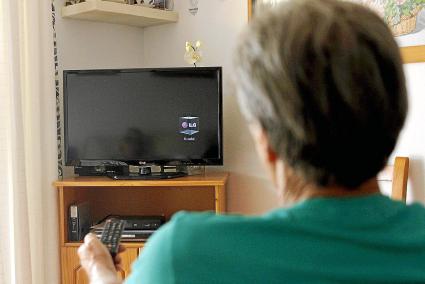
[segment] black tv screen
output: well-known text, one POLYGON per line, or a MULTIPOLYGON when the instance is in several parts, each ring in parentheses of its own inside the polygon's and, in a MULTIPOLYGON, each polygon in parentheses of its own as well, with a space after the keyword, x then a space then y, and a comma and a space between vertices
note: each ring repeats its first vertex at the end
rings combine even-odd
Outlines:
POLYGON ((222 146, 222 76, 220 67, 190 68, 125 69, 117 70, 64 70, 64 109, 65 155, 66 165, 78 165, 84 160, 97 161, 121 161, 130 164, 151 163, 163 165, 178 164, 221 165, 223 161, 222 146))

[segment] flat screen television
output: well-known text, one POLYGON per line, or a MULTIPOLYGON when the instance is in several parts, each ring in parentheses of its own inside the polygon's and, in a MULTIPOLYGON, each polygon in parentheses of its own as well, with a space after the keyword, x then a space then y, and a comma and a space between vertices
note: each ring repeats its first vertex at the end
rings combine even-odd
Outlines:
POLYGON ((152 164, 161 165, 223 165, 222 108, 222 67, 198 67, 196 68, 156 68, 97 70, 65 70, 63 74, 64 78, 64 131, 65 161, 67 166, 78 166, 87 161, 92 165, 98 163, 118 162, 130 165, 152 164))

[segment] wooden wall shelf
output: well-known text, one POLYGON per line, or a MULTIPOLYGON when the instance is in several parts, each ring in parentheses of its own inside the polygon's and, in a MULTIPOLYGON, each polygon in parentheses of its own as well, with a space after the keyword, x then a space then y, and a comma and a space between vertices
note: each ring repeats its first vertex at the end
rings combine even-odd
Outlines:
MULTIPOLYGON (((225 196, 228 173, 218 172, 165 180, 115 180, 105 177, 78 177, 55 181, 53 184, 58 191, 59 217, 59 226, 62 284, 88 284, 87 277, 80 265, 77 250, 82 242, 69 242, 68 237, 68 227, 69 207, 73 204, 88 201, 90 205, 91 216, 94 221, 103 219, 106 215, 165 215, 166 220, 170 219, 173 214, 180 210, 195 211, 213 211, 223 214, 226 210, 225 196)), ((119 274, 121 278, 125 278, 130 272, 132 263, 138 256, 144 245, 141 241, 123 243, 127 250, 122 254, 123 262, 123 269, 119 274)))
POLYGON ((62 17, 72 19, 94 21, 142 27, 171 23, 178 22, 178 12, 150 8, 142 6, 132 5, 99 0, 86 0, 86 2, 82 2, 77 4, 66 6, 62 8, 62 17))

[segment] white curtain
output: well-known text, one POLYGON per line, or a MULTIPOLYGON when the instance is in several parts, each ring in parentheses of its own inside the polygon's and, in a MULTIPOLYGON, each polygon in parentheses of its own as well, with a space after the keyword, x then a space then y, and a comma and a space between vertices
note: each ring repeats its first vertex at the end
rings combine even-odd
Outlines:
POLYGON ((55 97, 51 11, 51 0, 0 0, 0 283, 53 284, 58 283, 58 263, 57 216, 55 192, 51 185, 56 175, 55 97))

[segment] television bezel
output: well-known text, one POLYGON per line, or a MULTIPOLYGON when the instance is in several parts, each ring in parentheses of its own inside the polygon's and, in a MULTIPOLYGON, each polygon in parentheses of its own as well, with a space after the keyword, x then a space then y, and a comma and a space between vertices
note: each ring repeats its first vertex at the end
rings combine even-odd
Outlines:
POLYGON ((68 74, 101 73, 111 73, 109 72, 120 73, 149 72, 158 70, 161 71, 181 71, 188 70, 211 71, 215 71, 218 77, 218 129, 218 137, 219 157, 207 159, 190 159, 186 160, 166 159, 141 160, 137 159, 126 160, 108 159, 113 165, 116 162, 123 162, 129 165, 150 165, 173 166, 177 166, 181 165, 186 166, 194 165, 211 166, 218 166, 223 165, 223 94, 222 71, 222 67, 217 66, 213 67, 178 67, 156 68, 139 68, 117 69, 87 69, 63 70, 63 117, 64 139, 64 156, 65 166, 81 166, 83 161, 90 161, 90 165, 96 164, 96 161, 99 161, 99 165, 105 165, 105 159, 87 159, 75 161, 70 161, 68 158, 68 112, 67 108, 68 104, 67 77, 68 74))

